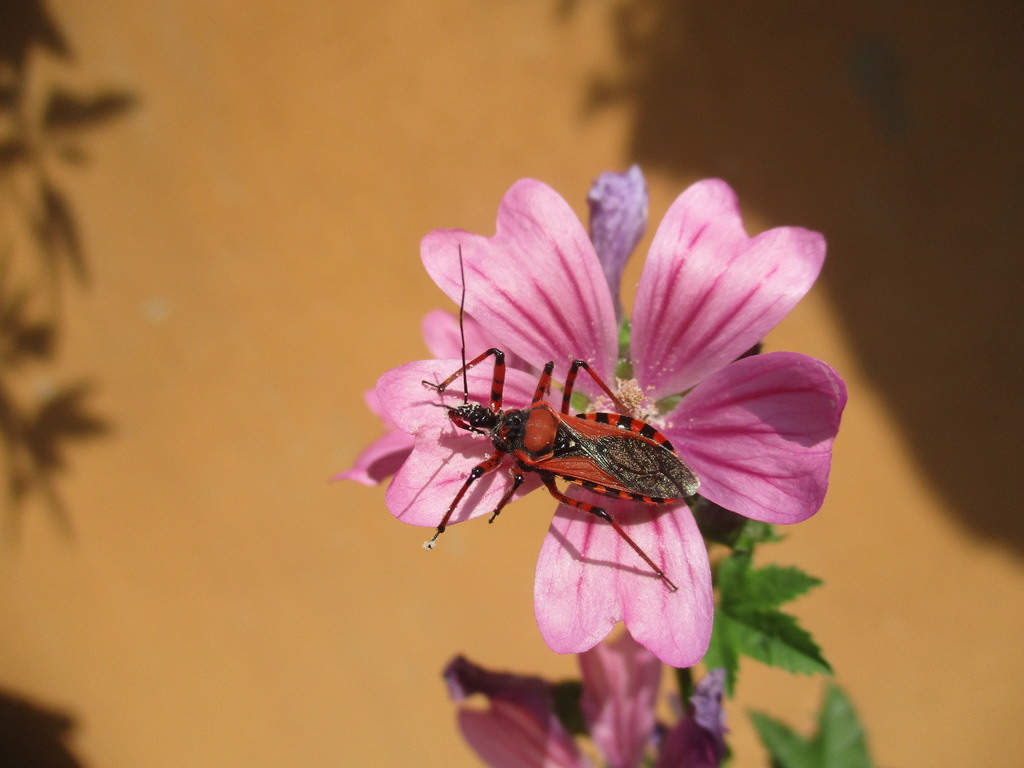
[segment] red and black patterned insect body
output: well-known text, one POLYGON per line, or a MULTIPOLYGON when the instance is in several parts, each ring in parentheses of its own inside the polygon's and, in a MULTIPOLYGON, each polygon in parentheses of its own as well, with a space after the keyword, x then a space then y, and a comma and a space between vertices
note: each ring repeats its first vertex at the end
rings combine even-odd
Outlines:
POLYGON ((666 437, 651 425, 627 415, 624 405, 584 360, 573 360, 566 379, 559 411, 544 400, 550 388, 554 363, 549 361, 541 374, 531 405, 522 409, 501 409, 505 372, 505 354, 493 347, 464 365, 441 383, 422 382, 441 394, 461 375, 465 392, 463 405, 446 407, 451 421, 462 429, 490 437, 495 452, 472 470, 440 522, 432 539, 424 545, 431 548, 474 481, 499 467, 508 455, 512 460, 511 472, 512 482, 491 514, 491 523, 524 481, 524 472, 536 472, 553 497, 561 503, 604 519, 673 592, 677 587, 607 511, 599 506, 564 495, 554 483, 558 477, 604 496, 653 504, 672 504, 696 493, 700 481, 679 457, 666 437), (584 413, 570 416, 569 405, 577 374, 583 368, 612 400, 619 413, 584 413), (489 406, 469 402, 465 373, 490 357, 495 359, 489 406))

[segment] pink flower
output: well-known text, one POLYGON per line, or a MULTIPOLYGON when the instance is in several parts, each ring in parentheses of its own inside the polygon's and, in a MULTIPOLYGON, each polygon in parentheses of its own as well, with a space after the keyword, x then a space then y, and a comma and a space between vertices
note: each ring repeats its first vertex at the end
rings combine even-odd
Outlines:
POLYGON ((452 700, 460 702, 475 694, 483 694, 489 699, 490 707, 486 710, 459 708, 458 722, 466 740, 487 764, 496 768, 535 768, 542 766, 553 768, 589 768, 590 763, 582 757, 571 735, 561 723, 555 713, 556 686, 539 678, 490 672, 460 656, 453 659, 445 670, 444 675, 452 700))
MULTIPOLYGON (((767 523, 795 523, 815 514, 824 500, 834 439, 846 399, 845 384, 828 365, 798 353, 776 352, 740 358, 788 313, 816 280, 826 249, 820 234, 797 228, 776 228, 750 239, 744 231, 735 195, 723 181, 711 180, 694 184, 675 201, 658 229, 641 276, 633 311, 628 367, 632 377, 619 390, 632 392, 642 418, 661 430, 700 480, 700 495, 730 510, 767 523)), ((421 255, 430 277, 457 303, 462 291, 458 252, 463 254, 466 290, 465 310, 491 339, 537 369, 553 359, 556 379, 564 377, 571 359, 582 358, 610 384, 620 366, 619 333, 612 294, 593 245, 567 203, 547 185, 524 179, 509 189, 498 210, 497 234, 490 238, 457 230, 436 230, 423 239, 421 255)), ((556 652, 580 652, 596 645, 621 619, 633 637, 668 664, 685 668, 702 658, 712 626, 712 584, 706 549, 686 503, 657 506, 593 496, 574 487, 569 493, 602 505, 680 588, 671 593, 605 521, 560 504, 541 548, 535 585, 535 612, 544 641, 556 652)), ((442 381, 459 368, 461 359, 454 357, 405 364, 381 376, 376 389, 384 415, 414 443, 386 492, 386 502, 393 515, 410 524, 435 527, 474 467, 496 451, 486 437, 456 429, 439 406, 461 404, 462 388, 453 384, 442 397, 420 383, 442 381)), ((500 468, 475 482, 450 521, 456 523, 490 513, 510 487, 511 473, 500 468)), ((507 371, 503 408, 522 408, 531 402, 537 378, 522 371, 507 371)), ((493 367, 487 362, 468 373, 471 399, 487 403, 493 367)), ((541 486, 537 472, 528 472, 513 499, 541 486)), ((592 398, 600 392, 586 375, 578 378, 577 390, 592 398)))
POLYGON ((583 691, 580 703, 590 736, 609 768, 629 768, 640 764, 656 725, 655 709, 663 665, 652 653, 638 643, 627 633, 622 633, 617 640, 598 644, 587 652, 577 655, 582 674, 583 691))
MULTIPOLYGON (((582 677, 582 694, 578 701, 585 731, 608 768, 638 768, 655 745, 659 754, 657 767, 682 766, 689 768, 714 768, 724 755, 724 713, 721 707, 722 679, 721 670, 711 671, 697 686, 684 715, 660 740, 655 735, 665 729, 656 723, 655 708, 663 666, 653 655, 624 632, 616 641, 604 643, 578 656, 582 677)), ((460 703, 475 694, 482 694, 489 700, 489 709, 461 707, 457 717, 464 737, 484 761, 494 768, 535 768, 546 765, 561 768, 586 768, 590 765, 555 712, 563 712, 574 703, 564 686, 560 697, 558 687, 539 678, 490 672, 459 656, 450 663, 444 674, 452 699, 460 703)))

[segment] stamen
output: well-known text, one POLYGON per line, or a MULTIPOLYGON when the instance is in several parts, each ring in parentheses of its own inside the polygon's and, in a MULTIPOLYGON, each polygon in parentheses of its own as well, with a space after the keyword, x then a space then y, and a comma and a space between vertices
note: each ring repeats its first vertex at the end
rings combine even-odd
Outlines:
MULTIPOLYGON (((628 410, 627 415, 648 423, 655 423, 660 415, 655 401, 648 395, 644 391, 636 380, 616 378, 616 394, 621 402, 628 410)), ((614 406, 607 396, 603 395, 598 397, 593 401, 588 409, 589 412, 605 412, 614 410, 614 406)))

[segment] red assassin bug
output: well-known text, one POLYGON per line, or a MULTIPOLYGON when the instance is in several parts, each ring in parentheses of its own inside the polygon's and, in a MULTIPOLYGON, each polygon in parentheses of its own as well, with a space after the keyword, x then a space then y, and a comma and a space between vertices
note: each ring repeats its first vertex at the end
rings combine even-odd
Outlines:
MULTIPOLYGON (((556 411, 544 398, 550 390, 554 361, 546 363, 529 408, 501 409, 505 374, 505 354, 493 347, 466 363, 463 333, 463 366, 438 385, 424 380, 422 384, 442 394, 461 374, 463 381, 463 405, 445 407, 451 421, 461 429, 490 437, 495 453, 474 467, 439 523, 433 537, 424 546, 430 550, 474 481, 499 467, 508 454, 514 463, 510 470, 512 483, 492 512, 489 523, 495 519, 524 480, 524 472, 536 472, 552 496, 563 504, 592 514, 608 522, 672 592, 678 588, 605 509, 565 495, 555 485, 556 476, 604 496, 656 504, 675 503, 696 493, 700 480, 679 457, 666 437, 651 425, 625 414, 627 409, 584 359, 573 360, 565 381, 560 410, 556 411), (579 369, 586 370, 612 402, 619 413, 583 413, 569 416, 569 403, 579 369), (495 359, 489 407, 469 402, 467 372, 491 356, 495 359)), ((462 306, 465 301, 465 280, 463 275, 462 306)), ((460 307, 460 333, 464 308, 460 307)))

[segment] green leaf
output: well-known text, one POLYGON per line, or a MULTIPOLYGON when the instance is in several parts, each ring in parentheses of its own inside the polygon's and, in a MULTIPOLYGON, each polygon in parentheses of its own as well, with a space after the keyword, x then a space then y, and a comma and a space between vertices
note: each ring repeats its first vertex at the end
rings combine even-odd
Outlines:
POLYGON ((800 627, 794 617, 776 610, 742 611, 723 611, 718 612, 722 615, 723 630, 737 652, 772 666, 780 667, 790 672, 807 674, 830 673, 832 668, 823 657, 820 649, 807 632, 800 627))
POLYGON ((751 559, 748 553, 735 553, 720 562, 715 573, 715 583, 721 593, 721 601, 723 605, 738 601, 742 602, 742 596, 746 594, 751 570, 751 559))
POLYGON ((746 571, 740 587, 728 595, 730 605, 738 610, 776 607, 804 594, 813 588, 822 585, 822 581, 797 568, 773 565, 769 565, 759 569, 746 571))
POLYGON ((738 669, 739 657, 735 644, 723 624, 723 615, 720 609, 714 613, 713 627, 709 647, 704 657, 703 662, 708 669, 721 668, 725 669, 725 688, 727 695, 731 698, 734 693, 738 669))
POLYGON ((867 748, 865 734, 848 698, 834 683, 829 683, 819 716, 817 733, 811 739, 805 739, 784 724, 763 713, 753 712, 749 713, 762 742, 769 752, 774 765, 780 768, 873 768, 867 748))
POLYGON ((791 672, 807 674, 830 673, 831 669, 819 647, 793 616, 777 610, 778 606, 806 592, 822 582, 797 568, 770 565, 753 570, 749 553, 737 552, 719 563, 716 576, 719 593, 719 605, 715 614, 711 643, 706 659, 709 666, 722 666, 726 671, 726 690, 731 697, 734 693, 740 654, 791 672))
POLYGON ((841 689, 834 684, 830 684, 826 692, 826 696, 819 718, 819 737, 823 759, 822 765, 826 768, 871 768, 872 764, 867 748, 865 733, 849 699, 841 689))
POLYGON ((780 768, 820 768, 821 764, 820 750, 814 741, 809 741, 781 722, 763 713, 751 711, 749 715, 760 737, 761 741, 771 755, 773 766, 780 768))

